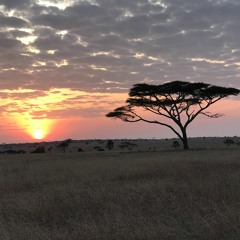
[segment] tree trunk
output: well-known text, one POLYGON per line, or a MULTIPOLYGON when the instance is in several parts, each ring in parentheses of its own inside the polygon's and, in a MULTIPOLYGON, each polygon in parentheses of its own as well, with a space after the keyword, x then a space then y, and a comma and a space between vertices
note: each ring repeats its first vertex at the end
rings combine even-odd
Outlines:
POLYGON ((189 150, 188 141, 187 132, 186 134, 186 129, 182 129, 182 135, 183 133, 182 138, 182 140, 181 138, 183 145, 183 149, 185 150, 189 150))

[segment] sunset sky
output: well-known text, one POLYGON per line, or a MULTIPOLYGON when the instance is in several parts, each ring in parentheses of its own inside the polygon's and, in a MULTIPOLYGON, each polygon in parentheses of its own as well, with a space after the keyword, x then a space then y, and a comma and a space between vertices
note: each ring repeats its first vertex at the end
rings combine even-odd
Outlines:
MULTIPOLYGON (((127 123, 106 118, 105 114, 117 107, 124 105, 129 89, 137 83, 161 84, 167 81, 181 80, 186 81, 204 82, 220 86, 240 88, 240 0, 73 0, 0 0, 0 111, 0 142, 30 142, 37 138, 46 140, 79 139, 112 138, 157 138, 176 137, 168 129, 143 123, 127 123)), ((224 113, 224 117, 217 119, 199 118, 189 129, 189 136, 240 136, 240 97, 234 97, 221 102, 212 107, 210 111, 224 113)))

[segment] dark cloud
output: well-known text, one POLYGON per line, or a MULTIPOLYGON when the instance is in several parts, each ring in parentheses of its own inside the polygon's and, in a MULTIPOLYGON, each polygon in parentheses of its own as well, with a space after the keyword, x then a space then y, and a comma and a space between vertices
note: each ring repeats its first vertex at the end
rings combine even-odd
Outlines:
MULTIPOLYGON (((14 79, 14 74, 20 74, 15 79, 20 78, 24 87, 35 89, 47 89, 52 87, 82 89, 88 91, 123 92, 137 82, 143 82, 160 83, 165 81, 178 79, 209 82, 219 84, 240 87, 240 83, 236 80, 239 76, 239 69, 240 55, 239 40, 240 2, 236 0, 217 0, 213 1, 207 0, 166 0, 162 1, 152 0, 138 0, 134 1, 122 0, 74 1, 72 5, 60 8, 56 6, 46 6, 25 0, 21 2, 25 8, 20 6, 20 1, 0 1, 7 9, 16 8, 16 15, 12 16, 7 10, 0 16, 1 26, 0 39, 1 57, 0 88, 9 78, 14 79)), ((13 79, 9 87, 20 86, 19 82, 13 79)), ((65 1, 53 1, 59 3, 65 1)))
POLYGON ((88 20, 92 19, 94 20, 104 18, 107 13, 107 11, 103 8, 99 6, 95 5, 91 5, 79 4, 80 5, 75 5, 71 7, 67 7, 64 12, 67 15, 76 17, 80 19, 89 19, 88 20), (79 17, 80 15, 80 18, 79 17))
POLYGON ((140 16, 136 16, 130 17, 119 22, 114 30, 116 34, 121 33, 122 36, 126 38, 131 38, 135 39, 142 38, 146 37, 150 32, 151 27, 151 23, 148 16, 144 15, 140 16))
POLYGON ((0 37, 0 49, 2 49, 4 51, 8 49, 13 50, 21 46, 22 45, 20 41, 18 40, 12 39, 5 37, 0 37))
POLYGON ((21 9, 30 4, 31 0, 20 0, 22 1, 16 0, 0 0, 0 5, 2 5, 9 9, 15 8, 19 8, 21 9))
POLYGON ((8 32, 12 38, 17 38, 28 37, 32 35, 28 32, 19 30, 11 30, 8 32))
POLYGON ((1 27, 10 27, 19 28, 24 27, 28 24, 27 23, 25 20, 15 17, 10 17, 0 16, 0 19, 1 27))
POLYGON ((44 36, 39 35, 39 36, 34 43, 34 46, 38 49, 42 51, 54 49, 59 49, 64 50, 65 47, 68 47, 69 43, 65 40, 59 35, 55 34, 55 32, 49 31, 49 34, 47 35, 42 35, 44 36))
POLYGON ((70 29, 74 27, 77 23, 76 22, 77 19, 67 17, 69 16, 51 14, 42 14, 38 16, 36 16, 31 19, 33 24, 39 26, 44 26, 51 27, 55 29, 60 30, 70 29))

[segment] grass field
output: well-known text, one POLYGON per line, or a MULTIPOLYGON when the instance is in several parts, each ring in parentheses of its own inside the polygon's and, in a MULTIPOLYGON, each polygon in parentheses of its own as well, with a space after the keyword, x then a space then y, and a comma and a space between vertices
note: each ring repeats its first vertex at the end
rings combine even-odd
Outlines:
POLYGON ((49 154, 0 155, 0 240, 61 240, 65 239, 78 240, 115 240, 194 239, 240 239, 240 148, 229 149, 197 150, 184 151, 128 152, 93 152, 58 154, 49 154))

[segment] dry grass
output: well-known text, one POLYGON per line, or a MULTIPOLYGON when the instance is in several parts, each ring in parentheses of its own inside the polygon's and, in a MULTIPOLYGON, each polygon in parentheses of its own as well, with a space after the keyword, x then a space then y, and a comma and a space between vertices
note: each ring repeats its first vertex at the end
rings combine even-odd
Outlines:
POLYGON ((149 152, 134 152, 128 153, 110 152, 67 154, 52 154, 0 155, 0 235, 2 240, 24 240, 29 239, 40 240, 88 240, 98 239, 111 240, 184 239, 219 239, 240 239, 240 149, 211 150, 173 151, 149 152))

